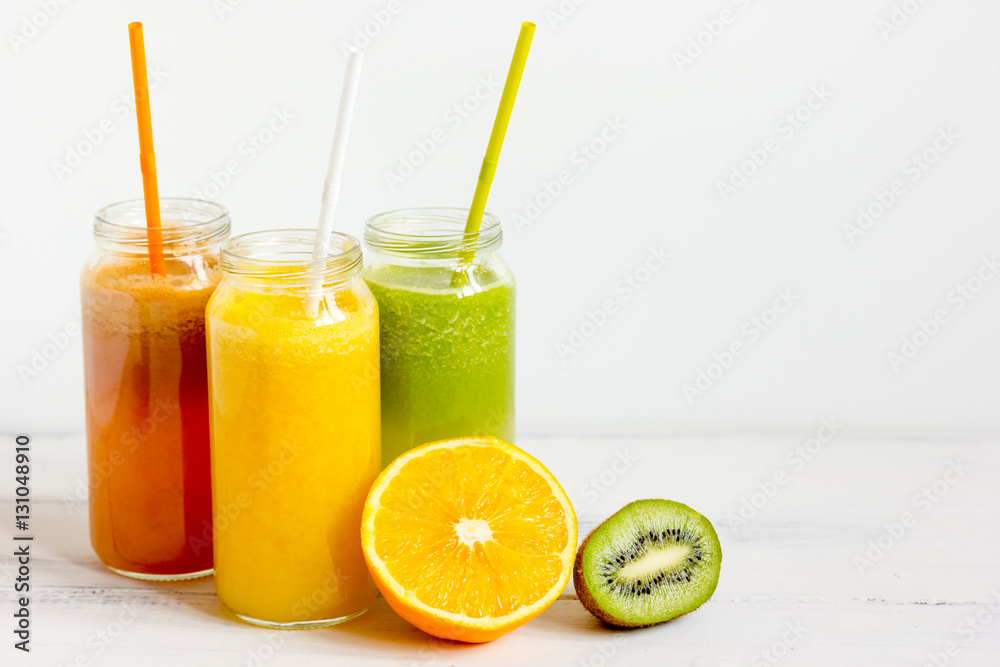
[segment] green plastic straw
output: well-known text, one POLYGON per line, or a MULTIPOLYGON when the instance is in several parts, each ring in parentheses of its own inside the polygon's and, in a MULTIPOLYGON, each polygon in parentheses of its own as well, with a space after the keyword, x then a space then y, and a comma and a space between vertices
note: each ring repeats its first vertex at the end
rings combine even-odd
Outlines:
MULTIPOLYGON (((479 231, 505 136, 522 76, 536 24, 523 21, 503 90, 499 106, 471 205, 465 229, 465 235, 473 234, 479 231)), ((468 259, 475 253, 468 253, 468 259)))

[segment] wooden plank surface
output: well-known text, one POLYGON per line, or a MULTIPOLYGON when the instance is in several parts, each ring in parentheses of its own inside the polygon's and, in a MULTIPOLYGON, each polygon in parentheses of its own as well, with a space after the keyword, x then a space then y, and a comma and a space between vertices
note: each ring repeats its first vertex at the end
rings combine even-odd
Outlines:
MULTIPOLYGON (((661 626, 634 631, 612 631, 601 626, 577 603, 571 587, 557 603, 532 623, 489 645, 467 646, 433 640, 397 617, 380 598, 365 616, 336 628, 278 633, 247 626, 229 616, 214 597, 210 579, 172 584, 141 583, 109 573, 94 556, 88 542, 82 437, 33 437, 33 650, 29 657, 12 649, 9 630, 2 665, 481 665, 688 665, 699 667, 738 665, 1000 665, 1000 446, 986 442, 908 441, 856 441, 838 434, 824 442, 801 440, 734 439, 526 438, 519 443, 547 464, 567 489, 579 515, 582 534, 631 499, 664 496, 685 502, 710 517, 717 527, 725 554, 720 585, 712 600, 695 613, 661 626)), ((7 619, 13 606, 12 519, 1 520, 0 610, 7 619)), ((8 481, 0 491, 0 517, 13 517, 12 487, 8 481)))

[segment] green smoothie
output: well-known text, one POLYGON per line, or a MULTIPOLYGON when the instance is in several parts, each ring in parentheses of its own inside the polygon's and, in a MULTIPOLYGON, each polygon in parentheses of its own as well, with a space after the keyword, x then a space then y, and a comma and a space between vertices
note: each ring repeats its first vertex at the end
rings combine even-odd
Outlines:
POLYGON ((493 435, 512 443, 514 436, 514 308, 514 281, 504 264, 488 262, 457 270, 453 267, 404 266, 380 262, 365 269, 365 278, 379 305, 381 352, 381 405, 383 466, 415 445, 451 437, 493 435))

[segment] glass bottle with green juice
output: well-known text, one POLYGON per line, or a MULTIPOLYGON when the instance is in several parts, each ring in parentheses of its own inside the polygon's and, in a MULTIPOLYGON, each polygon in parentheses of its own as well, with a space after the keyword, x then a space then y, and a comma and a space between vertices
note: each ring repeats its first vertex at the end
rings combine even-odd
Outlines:
POLYGON ((367 220, 365 231, 367 265, 363 274, 380 307, 382 456, 383 466, 414 446, 445 438, 476 435, 492 435, 513 443, 515 416, 515 292, 513 275, 498 253, 503 240, 499 218, 485 213, 478 232, 465 233, 468 208, 416 208, 385 213, 367 220))

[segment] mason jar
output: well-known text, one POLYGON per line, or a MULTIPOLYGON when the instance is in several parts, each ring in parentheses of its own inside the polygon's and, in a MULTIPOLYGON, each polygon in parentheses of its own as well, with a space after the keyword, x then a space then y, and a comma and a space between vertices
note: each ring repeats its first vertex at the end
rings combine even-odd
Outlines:
POLYGON ((149 257, 144 201, 136 200, 110 205, 97 212, 93 228, 98 248, 82 271, 81 285, 91 543, 99 558, 115 572, 141 579, 170 580, 203 576, 212 572, 208 387, 205 334, 205 307, 220 278, 217 251, 231 230, 228 210, 219 204, 194 199, 164 198, 160 200, 165 273, 154 275, 149 257))
POLYGON ((244 234, 228 241, 221 251, 222 282, 209 305, 207 315, 212 423, 212 473, 215 528, 215 588, 223 604, 244 621, 268 627, 303 628, 331 625, 361 615, 375 599, 375 589, 362 556, 361 519, 365 498, 380 469, 379 352, 378 307, 361 275, 362 255, 358 240, 338 232, 330 235, 328 257, 312 260, 316 230, 295 229, 244 234))
POLYGON ((487 212, 477 233, 465 234, 467 208, 417 208, 383 213, 368 220, 365 227, 366 263, 364 277, 379 303, 380 314, 382 405, 382 456, 384 465, 414 446, 445 438, 489 434, 513 443, 515 427, 515 288, 513 275, 501 257, 502 232, 499 218, 487 212))

